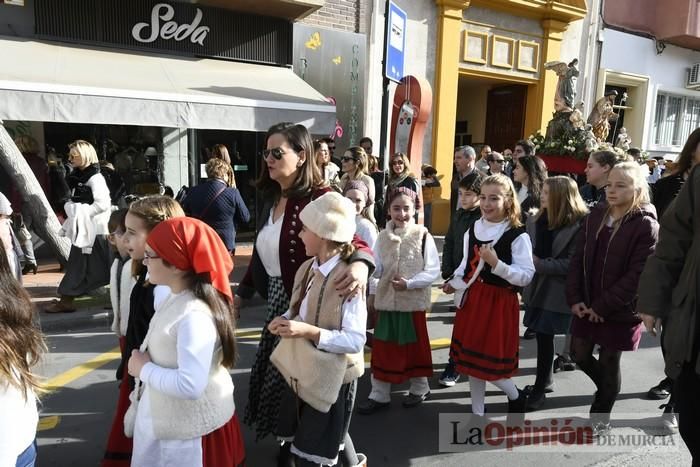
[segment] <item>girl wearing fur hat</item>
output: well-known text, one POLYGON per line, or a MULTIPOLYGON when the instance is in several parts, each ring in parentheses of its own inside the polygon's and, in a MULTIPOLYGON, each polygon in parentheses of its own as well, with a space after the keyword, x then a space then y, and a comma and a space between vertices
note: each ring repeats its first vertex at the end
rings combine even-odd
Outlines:
MULTIPOLYGON (((336 381, 341 384, 338 394, 327 399, 335 401, 326 412, 321 411, 313 400, 295 389, 312 381, 289 381, 282 398, 277 434, 280 439, 286 442, 282 450, 282 459, 287 460, 294 455, 297 466, 336 465, 341 444, 345 444, 346 456, 348 448, 347 435, 356 389, 357 379, 364 371, 363 347, 365 342, 367 310, 364 296, 360 293, 347 301, 328 286, 334 278, 342 276, 348 267, 348 261, 355 248, 351 243, 355 231, 353 221, 355 209, 351 201, 336 193, 327 193, 308 204, 301 212, 299 217, 303 225, 300 235, 307 254, 312 257, 300 266, 295 277, 290 309, 267 326, 270 332, 281 337, 281 347, 286 339, 308 339, 319 350, 345 356, 346 363, 339 366, 336 381)), ((356 455, 342 464, 353 466, 365 464, 366 460, 363 455, 356 455)), ((319 378, 330 379, 331 375, 324 375, 319 378)))
POLYGON ((417 195, 414 191, 401 187, 389 194, 388 203, 391 219, 378 237, 375 250, 376 271, 370 286, 369 311, 377 310, 371 365, 372 369, 372 390, 368 399, 358 407, 358 413, 371 414, 390 405, 391 384, 400 384, 410 379, 411 385, 408 394, 403 402, 403 407, 415 407, 429 397, 428 377, 432 375, 432 359, 425 314, 430 305, 430 285, 440 274, 440 264, 438 252, 433 238, 424 226, 415 224, 414 218, 417 195))
POLYGON ((197 467, 238 466, 244 462, 244 447, 234 403, 233 384, 228 370, 233 367, 235 359, 235 326, 229 277, 233 264, 225 245, 213 229, 195 218, 178 217, 161 222, 149 234, 144 252, 144 262, 148 270, 150 283, 169 286, 171 292, 158 306, 141 347, 133 351, 128 363, 129 375, 139 379, 131 397, 135 420, 132 427, 125 416, 125 428, 133 431, 134 439, 131 466, 197 467))

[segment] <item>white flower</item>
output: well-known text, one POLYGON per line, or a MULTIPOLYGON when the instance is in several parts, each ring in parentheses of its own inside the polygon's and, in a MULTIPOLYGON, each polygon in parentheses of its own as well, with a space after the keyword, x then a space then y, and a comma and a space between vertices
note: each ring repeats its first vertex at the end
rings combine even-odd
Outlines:
POLYGON ((570 145, 574 144, 573 143, 573 142, 570 138, 568 141, 569 146, 570 145))

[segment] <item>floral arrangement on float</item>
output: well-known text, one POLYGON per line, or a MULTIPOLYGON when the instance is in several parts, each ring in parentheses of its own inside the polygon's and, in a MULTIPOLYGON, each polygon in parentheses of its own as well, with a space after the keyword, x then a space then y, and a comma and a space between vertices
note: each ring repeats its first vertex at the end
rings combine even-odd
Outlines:
MULTIPOLYGON (((610 121, 616 121, 618 116, 614 111, 614 105, 617 95, 617 91, 610 91, 597 101, 589 117, 585 121, 582 114, 583 102, 574 105, 576 93, 576 82, 579 72, 577 68, 578 60, 575 59, 568 63, 558 61, 545 63, 545 69, 553 71, 559 76, 554 102, 554 112, 544 135, 539 131, 529 137, 535 148, 535 153, 545 161, 549 172, 582 174, 586 166, 586 162, 590 153, 603 148, 613 147, 606 142, 610 129, 610 121)), ((630 142, 625 132, 623 142, 629 148, 630 142)), ((621 105, 626 99, 626 94, 622 96, 621 105)), ((627 148, 617 148, 622 151, 627 148)))

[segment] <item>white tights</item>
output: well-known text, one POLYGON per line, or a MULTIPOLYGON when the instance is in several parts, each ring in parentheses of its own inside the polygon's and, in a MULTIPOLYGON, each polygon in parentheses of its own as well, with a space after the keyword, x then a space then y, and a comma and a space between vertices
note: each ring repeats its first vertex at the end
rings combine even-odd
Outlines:
MULTIPOLYGON (((472 413, 476 415, 483 416, 485 411, 485 393, 486 381, 469 375, 470 388, 472 405, 472 413)), ((518 390, 511 378, 491 381, 491 382, 506 394, 509 400, 516 400, 519 396, 518 390)))

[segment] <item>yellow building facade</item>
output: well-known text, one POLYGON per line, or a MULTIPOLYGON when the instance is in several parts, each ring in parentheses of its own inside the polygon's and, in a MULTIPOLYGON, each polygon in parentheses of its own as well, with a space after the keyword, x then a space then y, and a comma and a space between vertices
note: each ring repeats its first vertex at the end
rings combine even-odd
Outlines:
POLYGON ((447 232, 450 216, 450 181, 453 170, 454 147, 463 144, 481 145, 487 142, 496 152, 513 146, 514 142, 538 130, 544 130, 553 113, 553 102, 558 78, 554 72, 544 72, 544 63, 573 58, 561 57, 563 36, 570 24, 586 17, 586 0, 434 0, 437 8, 437 29, 432 142, 432 163, 439 174, 444 174, 441 197, 433 201, 432 231, 437 234, 447 232))

